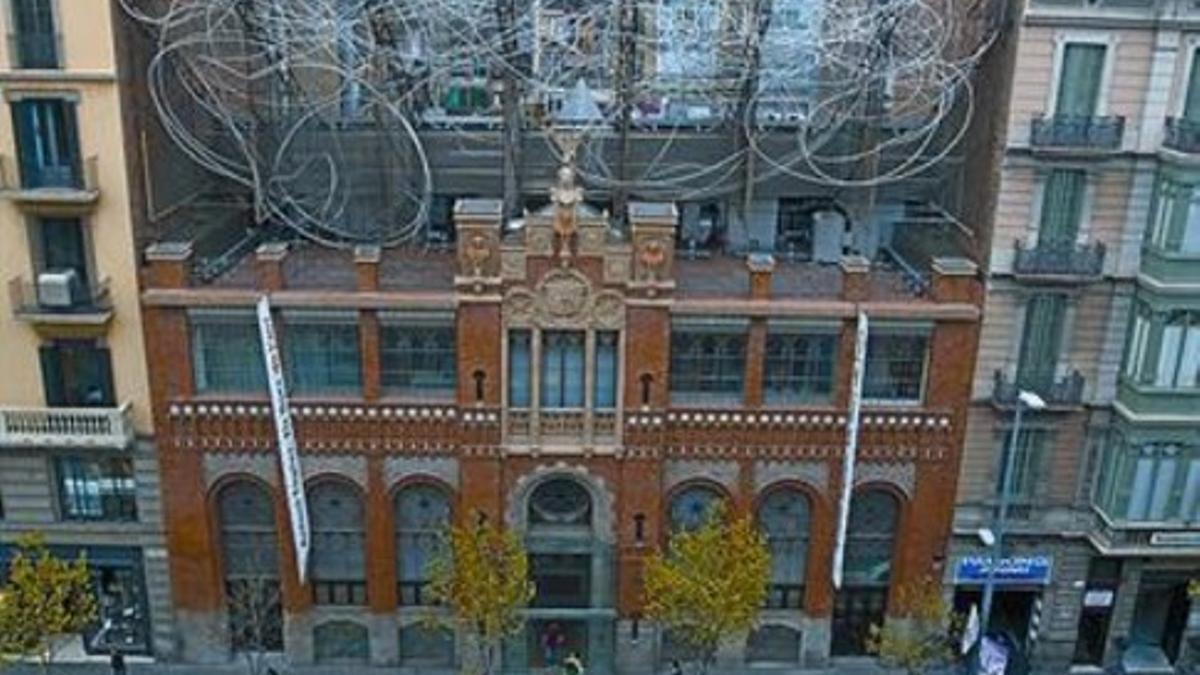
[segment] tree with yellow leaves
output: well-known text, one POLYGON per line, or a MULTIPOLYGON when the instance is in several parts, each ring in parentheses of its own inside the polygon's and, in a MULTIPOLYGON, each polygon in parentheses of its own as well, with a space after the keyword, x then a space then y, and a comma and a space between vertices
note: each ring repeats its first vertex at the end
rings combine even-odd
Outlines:
POLYGON ((81 631, 97 618, 97 605, 91 582, 91 576, 83 555, 71 562, 60 560, 51 554, 40 534, 26 534, 17 541, 18 550, 8 566, 7 582, 0 590, 0 658, 37 659, 43 673, 47 673, 60 641, 81 631))
POLYGON ((706 673, 713 664, 721 642, 744 634, 751 629, 765 600, 770 576, 770 553, 764 538, 748 516, 731 517, 722 506, 712 509, 703 525, 693 530, 676 532, 672 535, 665 555, 657 552, 648 559, 645 573, 646 615, 657 621, 695 657, 699 673, 706 673))
POLYGON ((478 652, 478 666, 482 675, 492 675, 497 667, 499 650, 504 639, 520 632, 524 625, 520 612, 533 599, 534 587, 529 578, 528 558, 520 539, 512 532, 492 526, 485 518, 479 517, 474 523, 452 527, 443 554, 433 561, 430 572, 430 593, 434 601, 451 609, 457 622, 475 641, 478 652))
POLYGON ((886 666, 903 669, 911 675, 919 675, 926 672, 932 667, 950 662, 954 658, 957 636, 962 632, 963 620, 951 608, 943 596, 941 587, 933 577, 928 576, 920 581, 901 587, 898 592, 898 604, 900 611, 880 625, 871 625, 866 650, 879 657, 886 666))

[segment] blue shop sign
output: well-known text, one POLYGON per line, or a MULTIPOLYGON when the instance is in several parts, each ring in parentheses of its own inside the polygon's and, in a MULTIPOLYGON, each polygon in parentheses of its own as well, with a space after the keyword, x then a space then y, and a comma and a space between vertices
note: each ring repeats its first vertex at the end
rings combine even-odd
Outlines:
MULTIPOLYGON (((1052 556, 1015 556, 1001 558, 994 575, 993 582, 999 585, 1045 585, 1050 583, 1052 567, 1052 556)), ((981 584, 987 581, 991 558, 987 556, 970 556, 959 559, 955 568, 955 584, 981 584)))

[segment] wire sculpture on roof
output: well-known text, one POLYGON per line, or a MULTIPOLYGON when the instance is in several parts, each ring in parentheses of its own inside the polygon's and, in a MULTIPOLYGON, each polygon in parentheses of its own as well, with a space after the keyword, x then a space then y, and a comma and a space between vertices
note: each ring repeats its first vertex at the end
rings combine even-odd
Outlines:
MULTIPOLYGON (((575 161, 579 177, 589 188, 653 199, 687 199, 737 194, 755 183, 780 177, 839 187, 866 188, 905 179, 938 166, 964 135, 972 98, 969 75, 993 39, 982 18, 991 2, 956 0, 120 0, 128 14, 151 29, 156 46, 146 78, 152 102, 167 134, 192 161, 252 193, 257 221, 277 220, 320 242, 336 246, 367 242, 391 245, 416 239, 426 227, 438 178, 428 129, 472 139, 499 137, 502 146, 556 126, 569 126, 584 138, 575 161), (700 134, 725 141, 704 143, 702 154, 686 143, 700 134)), ((515 156, 501 153, 497 167, 515 156)))

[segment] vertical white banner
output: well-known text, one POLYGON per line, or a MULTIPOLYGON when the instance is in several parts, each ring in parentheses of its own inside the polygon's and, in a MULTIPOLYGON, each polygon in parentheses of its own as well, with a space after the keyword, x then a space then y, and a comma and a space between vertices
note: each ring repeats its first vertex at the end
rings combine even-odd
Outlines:
POLYGON ((280 462, 299 577, 301 584, 305 583, 311 544, 309 519, 303 478, 290 408, 288 401, 286 383, 268 298, 264 295, 259 300, 257 306, 257 317, 278 442, 280 462))
POLYGON ((854 470, 858 446, 863 385, 865 372, 869 327, 867 314, 860 311, 858 316, 855 348, 846 432, 846 446, 843 459, 842 488, 839 503, 837 528, 833 560, 832 579, 835 590, 842 587, 844 558, 850 506, 854 483, 854 470))

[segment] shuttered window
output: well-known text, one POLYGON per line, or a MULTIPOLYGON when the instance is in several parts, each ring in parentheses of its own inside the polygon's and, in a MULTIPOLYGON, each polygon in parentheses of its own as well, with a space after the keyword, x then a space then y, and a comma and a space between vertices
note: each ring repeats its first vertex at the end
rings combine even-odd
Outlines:
POLYGON ((1048 392, 1054 383, 1061 344, 1067 296, 1060 294, 1038 294, 1028 300, 1017 374, 1017 384, 1021 388, 1040 393, 1048 392))
POLYGON ((1049 246, 1066 246, 1074 243, 1078 233, 1084 200, 1086 181, 1086 174, 1083 170, 1065 169, 1057 169, 1050 172, 1045 180, 1039 235, 1039 244, 1049 246))
POLYGON ((1064 48, 1062 67, 1060 74, 1056 115, 1070 117, 1094 117, 1098 107, 1107 49, 1104 45, 1080 43, 1068 43, 1064 48))

